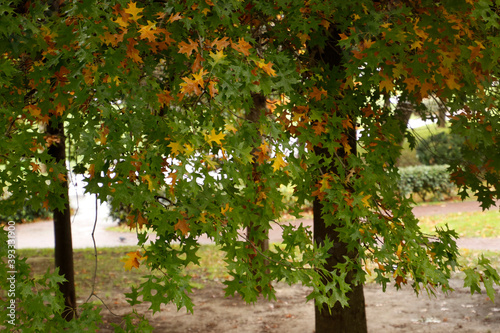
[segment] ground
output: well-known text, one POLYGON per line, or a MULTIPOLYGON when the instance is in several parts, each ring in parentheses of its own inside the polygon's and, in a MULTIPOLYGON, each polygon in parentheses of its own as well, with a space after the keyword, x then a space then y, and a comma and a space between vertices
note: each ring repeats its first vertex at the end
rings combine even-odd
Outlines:
MULTIPOLYGON (((297 333, 314 333, 314 305, 305 301, 309 290, 299 285, 288 286, 283 284, 275 285, 277 300, 271 301, 259 300, 255 305, 247 305, 237 297, 225 299, 222 284, 216 282, 205 284, 204 288, 194 290, 192 297, 195 306, 194 315, 186 314, 185 308, 178 312, 173 305, 163 306, 161 312, 152 317, 151 311, 147 311, 148 304, 135 306, 139 313, 146 313, 156 332, 178 333, 182 332, 227 333, 233 332, 244 333, 276 332, 297 333)), ((455 292, 446 295, 438 294, 437 298, 429 298, 426 294, 416 297, 410 288, 397 291, 390 288, 384 293, 379 285, 369 284, 365 287, 366 307, 369 333, 411 332, 500 333, 500 312, 499 289, 496 290, 497 303, 492 303, 485 294, 476 294, 471 296, 469 291, 462 288, 459 280, 452 280, 455 292)), ((99 204, 99 214, 95 215, 95 202, 92 196, 82 196, 77 203, 72 225, 74 248, 84 248, 93 246, 91 233, 96 220, 95 238, 98 246, 119 246, 136 244, 135 234, 110 231, 106 228, 116 224, 107 220, 106 207, 99 204)), ((18 248, 44 248, 53 246, 53 225, 51 221, 16 226, 18 248)), ((481 210, 475 201, 416 206, 413 214, 420 216, 481 210)), ((119 289, 104 292, 106 303, 114 314, 122 315, 132 311, 123 294, 131 290, 119 289)), ((500 250, 500 238, 471 238, 458 240, 459 247, 469 249, 500 250)), ((113 332, 109 323, 119 323, 121 319, 103 309, 104 321, 101 332, 113 332)), ((270 232, 271 241, 279 241, 280 235, 278 229, 270 232)), ((293 222, 311 225, 312 219, 304 219, 293 222)))
MULTIPOLYGON (((314 309, 312 303, 306 303, 306 296, 310 290, 299 285, 288 286, 283 284, 276 284, 276 301, 259 300, 256 304, 248 305, 237 297, 225 298, 222 284, 213 283, 193 292, 193 300, 196 305, 193 314, 187 314, 185 309, 178 311, 171 305, 162 307, 162 311, 153 316, 151 311, 147 311, 147 303, 135 308, 141 313, 145 312, 156 332, 182 333, 186 332, 221 333, 231 332, 244 333, 269 333, 273 332, 302 333, 314 332, 314 309)), ((500 332, 500 302, 494 303, 484 294, 472 294, 461 287, 460 280, 453 280, 452 285, 456 291, 447 295, 440 294, 431 298, 426 294, 417 297, 411 289, 407 288, 397 291, 391 288, 384 293, 378 285, 370 284, 365 287, 365 292, 368 328, 371 333, 411 332, 442 333, 446 332, 467 333, 495 333, 500 332)), ((130 312, 130 308, 122 296, 116 295, 114 301, 108 304, 115 314, 124 314, 130 312)), ((101 332, 114 332, 110 327, 109 322, 119 322, 119 318, 105 311, 104 316, 105 323, 101 332)))

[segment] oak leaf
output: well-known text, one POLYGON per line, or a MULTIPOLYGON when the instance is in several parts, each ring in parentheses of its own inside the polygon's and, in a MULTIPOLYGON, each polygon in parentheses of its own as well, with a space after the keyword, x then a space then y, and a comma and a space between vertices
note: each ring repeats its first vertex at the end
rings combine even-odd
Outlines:
POLYGON ((273 171, 276 171, 288 165, 288 163, 284 161, 284 155, 280 152, 278 152, 275 157, 276 158, 270 159, 274 162, 272 163, 273 171))
POLYGON ((139 268, 140 262, 139 264, 139 259, 143 258, 142 257, 141 253, 138 251, 134 251, 136 252, 131 252, 127 253, 128 258, 121 259, 121 261, 125 263, 124 266, 126 270, 130 270, 133 268, 139 268))
POLYGON ((253 47, 247 41, 240 37, 237 43, 233 42, 231 42, 231 47, 237 51, 245 55, 246 56, 250 56, 250 52, 248 51, 253 47))
POLYGON ((313 91, 309 94, 310 97, 315 99, 317 101, 321 100, 321 98, 323 95, 326 99, 327 95, 327 93, 322 87, 320 91, 317 87, 313 87, 313 91))
POLYGON ((190 39, 188 39, 189 43, 189 44, 183 41, 182 40, 179 44, 179 53, 185 54, 189 57, 192 53, 196 51, 198 47, 198 44, 190 39))
POLYGON ((174 226, 174 230, 179 230, 183 233, 181 234, 185 236, 189 233, 190 229, 189 225, 186 221, 185 219, 179 219, 177 223, 174 226))
POLYGON ((205 139, 208 144, 212 147, 212 143, 214 142, 220 145, 222 144, 221 140, 224 140, 225 136, 226 135, 221 132, 220 132, 217 134, 213 128, 210 133, 205 135, 205 139))
POLYGON ((140 8, 137 7, 135 2, 131 2, 127 5, 129 6, 123 11, 128 14, 132 17, 132 20, 136 21, 142 17, 142 15, 139 16, 139 15, 143 10, 144 9, 140 8))

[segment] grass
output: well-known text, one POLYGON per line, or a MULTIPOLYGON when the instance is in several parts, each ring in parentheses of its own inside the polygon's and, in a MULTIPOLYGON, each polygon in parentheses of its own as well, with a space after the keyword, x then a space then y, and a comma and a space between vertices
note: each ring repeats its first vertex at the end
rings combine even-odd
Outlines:
POLYGON ((496 210, 491 210, 484 212, 462 212, 443 215, 437 215, 421 217, 419 220, 421 229, 426 233, 434 233, 436 227, 443 227, 447 224, 450 228, 455 230, 461 238, 489 237, 500 237, 500 211, 496 210))
MULTIPOLYGON (((110 299, 113 293, 130 292, 130 287, 140 284, 143 280, 142 276, 149 273, 148 268, 142 265, 129 271, 124 270, 124 263, 121 259, 126 258, 126 254, 138 250, 136 246, 126 246, 124 247, 100 248, 97 257, 98 263, 95 284, 95 293, 105 299, 110 299)), ((202 245, 197 254, 201 257, 199 266, 190 265, 184 270, 194 278, 192 286, 196 288, 202 288, 208 281, 222 281, 229 278, 223 259, 223 254, 215 245, 202 245)), ((95 267, 94 249, 76 249, 74 253, 74 263, 76 294, 83 298, 91 294, 95 267)), ((54 267, 53 249, 20 249, 16 251, 20 257, 26 257, 34 275, 41 275, 46 272, 47 267, 54 267)))

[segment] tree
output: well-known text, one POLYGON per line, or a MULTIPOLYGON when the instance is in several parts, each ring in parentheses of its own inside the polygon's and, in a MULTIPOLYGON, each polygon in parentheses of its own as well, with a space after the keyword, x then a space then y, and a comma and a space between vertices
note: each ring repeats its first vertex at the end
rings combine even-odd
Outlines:
MULTIPOLYGON (((260 295, 274 298, 273 281, 300 282, 313 288, 309 297, 318 306, 317 333, 331 330, 329 310, 333 306, 334 322, 356 317, 360 324, 355 331, 366 332, 362 286, 368 273, 374 275, 383 288, 411 283, 416 292, 447 289, 451 272, 458 268, 454 231, 438 229, 433 237, 422 233, 411 211, 411 201, 397 196, 397 161, 403 136, 415 141, 384 101, 394 95, 416 106, 431 93, 448 103, 452 132, 467 136, 463 164, 450 166, 455 182, 464 190, 471 188, 486 209, 497 199, 500 162, 498 144, 499 128, 496 90, 499 41, 495 38, 499 20, 494 7, 486 1, 433 2, 311 1, 203 1, 104 1, 64 2, 49 21, 45 3, 24 3, 25 14, 19 14, 11 4, 2 5, 4 24, 0 31, 4 51, 1 59, 0 94, 6 139, 1 142, 0 183, 11 197, 0 202, 0 208, 14 210, 30 194, 36 203, 63 211, 68 199, 64 186, 68 168, 49 151, 62 141, 67 142, 69 171, 86 174, 86 191, 132 206, 131 226, 137 226, 140 250, 129 254, 128 268, 142 264, 165 274, 162 279, 152 275, 126 295, 132 305, 141 297, 156 312, 165 301, 192 310, 189 280, 180 267, 197 262, 197 235, 208 235, 225 253, 231 280, 226 281, 226 295, 238 293, 250 303, 260 295), (315 232, 283 223, 283 246, 264 246, 268 231, 285 209, 279 185, 293 185, 297 199, 296 215, 304 201, 314 198, 315 232), (159 238, 147 248, 143 224, 155 230, 159 238), (37 124, 47 124, 53 131, 63 125, 65 132, 37 131, 37 124), (239 237, 245 228, 249 234, 244 241, 239 237)), ((467 285, 478 292, 480 280, 492 297, 492 284, 500 282, 498 275, 483 258, 478 269, 465 268, 467 285)), ((338 325, 338 332, 347 331, 346 325, 338 325)))

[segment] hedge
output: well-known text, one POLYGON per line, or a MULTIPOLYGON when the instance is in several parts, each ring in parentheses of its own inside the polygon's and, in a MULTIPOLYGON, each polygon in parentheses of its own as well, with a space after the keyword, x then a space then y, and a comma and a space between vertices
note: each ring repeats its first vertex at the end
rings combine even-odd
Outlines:
POLYGON ((417 194, 425 201, 430 194, 435 199, 442 200, 446 196, 450 196, 452 191, 455 187, 450 178, 450 174, 448 170, 448 165, 433 165, 431 166, 416 166, 400 168, 399 170, 400 178, 398 185, 402 195, 406 196, 413 193, 417 194))

